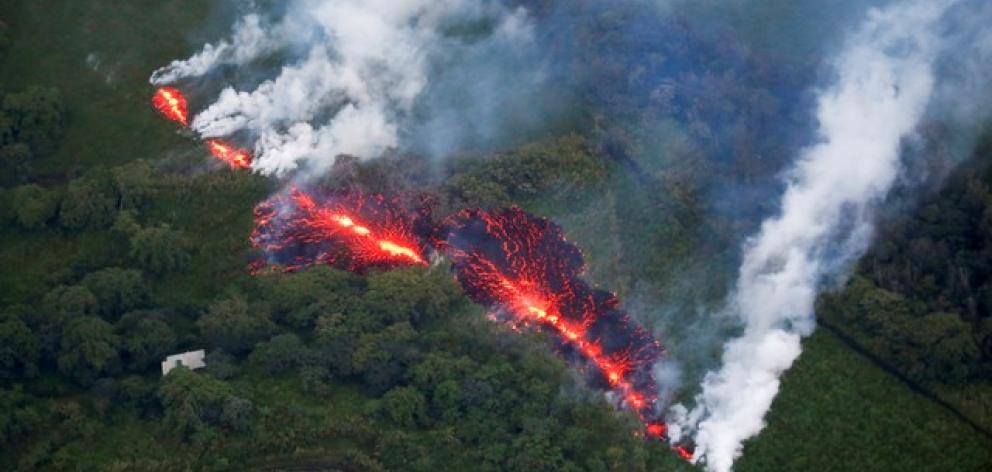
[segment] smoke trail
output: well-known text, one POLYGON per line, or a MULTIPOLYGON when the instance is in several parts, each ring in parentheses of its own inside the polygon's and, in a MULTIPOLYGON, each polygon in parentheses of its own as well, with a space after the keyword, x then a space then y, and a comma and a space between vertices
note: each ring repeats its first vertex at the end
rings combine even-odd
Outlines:
POLYGON ((756 435, 764 426, 763 418, 778 391, 780 376, 801 353, 800 339, 814 330, 813 306, 818 287, 828 278, 840 275, 866 248, 872 233, 872 207, 885 196, 900 171, 900 144, 922 118, 934 88, 933 64, 941 43, 937 30, 938 22, 953 1, 917 0, 870 11, 867 19, 836 60, 837 82, 819 95, 817 116, 821 142, 805 149, 789 174, 779 214, 764 221, 758 234, 747 243, 736 286, 727 310, 740 318, 744 333, 725 345, 720 369, 706 375, 694 411, 675 410, 682 425, 695 430, 696 459, 704 461, 711 471, 728 471, 741 451, 743 441, 756 435))
POLYGON ((282 34, 265 33, 262 28, 260 16, 250 13, 240 20, 234 27, 231 41, 221 41, 216 45, 206 44, 201 51, 188 59, 174 61, 167 66, 153 72, 149 82, 155 85, 161 85, 171 83, 183 78, 202 76, 218 65, 233 64, 241 64, 273 50, 278 42, 275 38, 282 34))
POLYGON ((259 15, 248 15, 236 25, 231 39, 208 45, 186 61, 176 61, 152 74, 151 82, 161 84, 199 77, 224 64, 248 66, 260 58, 277 53, 291 58, 277 75, 249 90, 223 89, 214 103, 196 115, 190 126, 203 137, 219 137, 237 133, 254 138, 255 169, 265 174, 284 175, 302 165, 316 173, 326 169, 340 153, 373 158, 400 144, 403 131, 425 117, 416 117, 418 101, 436 76, 483 56, 497 63, 501 54, 523 54, 531 40, 531 25, 523 9, 507 9, 498 2, 469 0, 335 1, 297 0, 287 9, 287 13, 270 27, 262 28, 259 15))

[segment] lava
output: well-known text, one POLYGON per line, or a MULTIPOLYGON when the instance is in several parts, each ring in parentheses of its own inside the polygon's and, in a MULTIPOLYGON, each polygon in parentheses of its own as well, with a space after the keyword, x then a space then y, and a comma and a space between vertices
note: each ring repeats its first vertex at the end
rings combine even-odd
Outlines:
POLYGON ((622 404, 633 411, 649 426, 656 415, 657 390, 650 369, 663 353, 661 346, 643 329, 632 324, 627 314, 619 309, 619 302, 613 294, 590 287, 581 277, 585 264, 578 249, 566 241, 560 227, 545 219, 535 217, 514 206, 494 213, 476 209, 463 211, 447 219, 434 243, 451 258, 456 278, 471 299, 494 310, 510 324, 535 326, 552 335, 563 355, 586 366, 593 385, 608 389, 616 394, 622 404))
MULTIPOLYGON (((179 90, 171 87, 162 87, 157 89, 152 99, 153 106, 167 118, 180 123, 185 127, 188 123, 187 101, 179 90)), ((231 167, 238 169, 249 169, 253 160, 251 154, 219 139, 207 139, 206 144, 211 154, 231 167)))
POLYGON ((181 92, 177 89, 169 87, 162 87, 157 89, 152 98, 153 106, 168 119, 178 122, 184 126, 188 125, 188 120, 187 101, 181 92))
POLYGON ((270 198, 255 208, 256 227, 251 237, 252 244, 266 254, 268 262, 284 265, 286 270, 291 271, 319 263, 335 265, 353 271, 362 272, 372 267, 389 268, 402 265, 426 265, 424 239, 415 235, 416 222, 422 215, 406 210, 398 201, 379 194, 367 195, 357 191, 317 192, 310 193, 294 188, 288 194, 270 198))
POLYGON ((229 165, 230 167, 238 169, 249 169, 253 158, 247 151, 237 148, 219 139, 208 139, 206 143, 209 150, 212 155, 219 160, 229 165))
POLYGON ((666 437, 667 431, 667 425, 663 423, 654 422, 656 423, 648 423, 645 429, 648 436, 652 438, 661 439, 666 437))
MULTIPOLYGON (((321 262, 360 272, 372 267, 389 268, 402 265, 426 265, 425 253, 431 247, 450 258, 456 280, 472 300, 491 309, 493 316, 517 328, 528 325, 549 334, 561 355, 584 369, 592 386, 610 391, 619 405, 634 412, 643 421, 645 437, 665 440, 668 428, 659 418, 658 392, 651 370, 664 351, 648 332, 633 323, 613 293, 591 287, 582 277, 585 267, 580 250, 566 240, 560 227, 547 219, 535 217, 516 207, 491 212, 479 209, 464 210, 444 220, 440 226, 433 226, 426 211, 411 211, 394 199, 378 194, 367 195, 351 191, 319 191, 310 193, 295 189, 286 194, 272 198, 255 207, 256 227, 250 240, 266 254, 268 263, 282 264, 288 272, 321 262)), ((674 445, 677 454, 691 459, 691 450, 674 445)))

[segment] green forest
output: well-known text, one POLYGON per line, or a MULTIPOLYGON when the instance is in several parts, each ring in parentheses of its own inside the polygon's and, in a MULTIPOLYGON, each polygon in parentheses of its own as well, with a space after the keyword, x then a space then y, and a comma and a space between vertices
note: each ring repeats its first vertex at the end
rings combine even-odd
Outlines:
MULTIPOLYGON (((3 471, 183 471, 187 470, 342 471, 628 471, 701 470, 678 457, 665 443, 644 440, 636 415, 618 411, 556 356, 544 335, 495 323, 461 291, 445 264, 360 274, 321 265, 297 272, 250 272, 252 209, 281 185, 260 175, 210 165, 203 149, 154 113, 148 73, 191 49, 170 31, 213 21, 210 2, 0 0, 0 466, 3 471), (166 355, 206 348, 206 369, 160 372, 166 355)), ((822 326, 804 342, 805 351, 785 377, 762 434, 747 443, 736 471, 975 471, 992 469, 992 138, 986 138, 968 160, 923 195, 892 195, 901 210, 883 216, 873 244, 846 283, 822 295, 816 304, 822 326)), ((437 216, 462 208, 514 205, 557 220, 586 256, 591 280, 623 296, 648 291, 652 300, 680 299, 711 307, 724 295, 737 261, 730 240, 754 230, 751 215, 715 209, 702 189, 731 175, 772 176, 782 162, 767 158, 793 143, 759 144, 761 116, 793 113, 748 77, 679 77, 721 90, 671 99, 671 119, 650 130, 601 125, 602 115, 635 122, 642 114, 615 100, 587 95, 583 100, 598 111, 576 114, 557 129, 509 148, 464 152, 440 165, 421 155, 391 155, 369 161, 341 155, 321 184, 370 191, 410 191, 427 195, 437 216), (710 126, 706 120, 750 106, 753 121, 710 126), (650 162, 642 156, 661 146, 670 150, 663 161, 650 162), (727 152, 742 156, 733 162, 699 158, 727 152)), ((605 14, 588 30, 601 36, 576 63, 593 61, 595 45, 609 41, 617 18, 605 14)), ((715 46, 714 70, 734 62, 737 50, 715 46)), ((798 81, 810 66, 799 60, 779 82, 798 81)), ((609 83, 624 60, 595 65, 609 83)))

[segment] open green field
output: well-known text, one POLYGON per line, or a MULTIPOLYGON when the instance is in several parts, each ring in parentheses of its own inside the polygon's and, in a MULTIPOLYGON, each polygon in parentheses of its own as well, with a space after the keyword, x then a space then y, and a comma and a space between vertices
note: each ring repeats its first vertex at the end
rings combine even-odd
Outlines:
MULTIPOLYGON (((56 86, 61 92, 69 116, 65 136, 58 150, 38 163, 35 169, 43 184, 58 190, 69 177, 95 166, 112 167, 138 158, 155 161, 198 160, 196 145, 176 134, 174 126, 157 116, 148 104, 151 87, 146 80, 152 69, 190 52, 199 35, 212 10, 210 2, 163 0, 0 0, 0 19, 8 28, 14 45, 0 55, 0 90, 15 91, 31 85, 56 86)), ((848 348, 830 333, 819 331, 804 342, 805 352, 785 377, 763 434, 748 443, 737 471, 992 471, 992 441, 848 348)), ((260 177, 236 176, 225 170, 182 182, 163 177, 158 192, 145 217, 186 231, 196 243, 189 271, 154 279, 153 297, 157 303, 201 309, 210 299, 241 290, 239 282, 248 277, 245 267, 252 206, 266 195, 272 185, 260 177)), ((0 227, 0 304, 36 303, 51 284, 87 267, 112 265, 122 257, 110 231, 73 233, 51 228, 35 231, 0 227)), ((159 421, 110 411, 94 429, 68 443, 46 470, 129 470, 143 458, 159 467, 169 459, 174 444, 158 436, 159 421)), ((305 418, 324 428, 341 420, 353 422, 370 396, 346 382, 336 385, 332 393, 319 401, 302 393, 297 379, 249 373, 232 383, 257 405, 305 418)), ((307 444, 296 456, 260 457, 265 470, 291 469, 301 464, 337 464, 335 453, 356 446, 345 436, 362 428, 350 423, 338 430, 342 437, 328 436, 326 448, 307 444)), ((614 242, 591 226, 575 240, 587 244, 594 260, 611 253, 614 242)), ((579 228, 592 219, 609 221, 609 207, 598 207, 585 215, 564 215, 564 226, 579 228)), ((597 281, 610 281, 625 289, 624 275, 609 265, 593 274, 597 281)), ((690 253, 682 245, 672 244, 658 260, 674 261, 690 253)), ((0 463, 13 467, 17 447, 0 452, 0 463)), ((273 431, 283 433, 287 442, 296 440, 295 432, 276 424, 273 431)), ((35 435, 31 446, 44 455, 43 436, 35 435)), ((552 213, 559 206, 534 204, 537 212, 552 213)), ((670 465, 675 470, 695 470, 673 459, 670 465)), ((182 454, 210 454, 187 448, 182 454)), ((687 237, 673 228, 671 238, 687 237)))
POLYGON ((780 392, 766 421, 768 426, 759 437, 746 445, 743 458, 737 463, 737 471, 787 470, 874 471, 924 470, 931 471, 980 471, 992 466, 992 441, 958 420, 948 411, 909 389, 897 379, 850 350, 831 333, 822 329, 804 342, 804 352, 795 365, 785 375, 780 392))

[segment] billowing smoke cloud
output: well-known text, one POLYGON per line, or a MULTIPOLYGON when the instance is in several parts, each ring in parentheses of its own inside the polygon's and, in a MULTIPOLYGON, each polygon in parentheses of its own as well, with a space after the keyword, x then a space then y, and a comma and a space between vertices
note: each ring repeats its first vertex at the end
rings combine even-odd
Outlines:
MULTIPOLYGON (((404 131, 413 126, 419 100, 437 76, 458 71, 467 81, 473 78, 457 66, 483 56, 497 62, 501 54, 525 54, 532 42, 531 25, 524 9, 510 9, 497 2, 469 0, 346 0, 336 1, 296 0, 282 17, 270 24, 254 13, 246 16, 235 25, 232 38, 205 47, 186 61, 176 61, 151 75, 153 84, 164 84, 201 76, 223 65, 245 66, 275 53, 292 58, 275 76, 246 91, 230 87, 223 90, 214 103, 196 115, 190 127, 205 138, 237 134, 254 138, 254 169, 266 174, 283 175, 302 166, 315 173, 327 168, 338 154, 350 154, 366 158, 375 157, 400 144, 404 131)), ((521 70, 519 78, 526 79, 529 75, 521 70)))
POLYGON ((803 150, 789 174, 779 213, 765 221, 757 235, 747 242, 736 285, 726 311, 740 320, 744 331, 725 345, 720 369, 705 375, 695 409, 673 408, 684 434, 694 433, 697 458, 713 471, 729 471, 745 440, 756 435, 764 426, 764 417, 778 391, 780 377, 801 353, 800 339, 814 330, 813 305, 819 288, 828 280, 842 275, 871 242, 873 210, 900 175, 901 145, 926 113, 935 89, 935 62, 945 47, 942 18, 955 1, 916 0, 869 11, 868 18, 834 61, 837 82, 820 93, 817 101, 818 142, 803 150))

